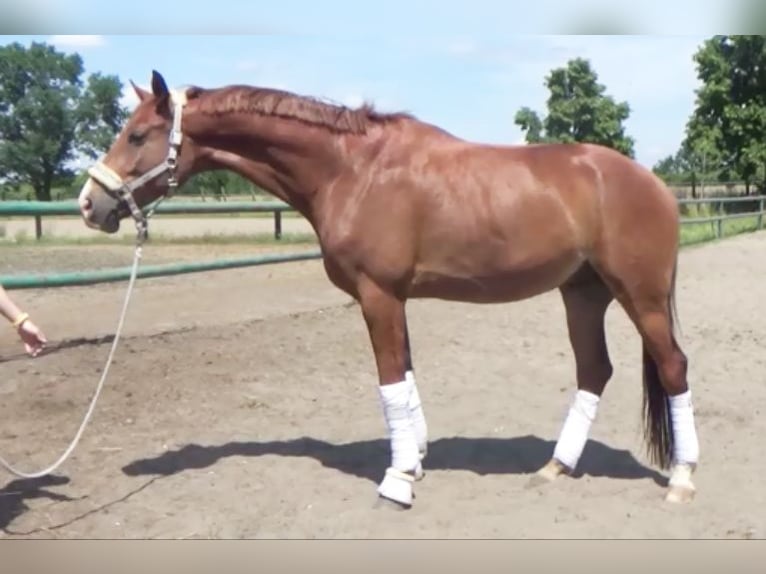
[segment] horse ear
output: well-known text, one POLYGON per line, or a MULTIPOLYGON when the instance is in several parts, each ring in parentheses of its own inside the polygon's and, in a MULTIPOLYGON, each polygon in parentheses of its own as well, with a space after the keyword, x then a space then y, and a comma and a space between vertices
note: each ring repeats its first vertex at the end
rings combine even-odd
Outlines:
POLYGON ((152 79, 151 84, 153 93, 156 98, 160 98, 168 95, 169 91, 166 83, 163 77, 160 73, 153 69, 152 74, 152 79))
POLYGON ((130 83, 140 101, 143 101, 150 96, 149 92, 146 91, 139 87, 131 80, 130 79, 130 83))

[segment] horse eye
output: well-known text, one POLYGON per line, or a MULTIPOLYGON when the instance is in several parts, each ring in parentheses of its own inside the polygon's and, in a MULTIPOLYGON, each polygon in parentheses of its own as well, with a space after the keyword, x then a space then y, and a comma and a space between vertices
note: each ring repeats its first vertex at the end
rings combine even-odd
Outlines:
POLYGON ((128 137, 129 143, 135 145, 139 145, 143 143, 146 137, 146 133, 132 132, 128 137))

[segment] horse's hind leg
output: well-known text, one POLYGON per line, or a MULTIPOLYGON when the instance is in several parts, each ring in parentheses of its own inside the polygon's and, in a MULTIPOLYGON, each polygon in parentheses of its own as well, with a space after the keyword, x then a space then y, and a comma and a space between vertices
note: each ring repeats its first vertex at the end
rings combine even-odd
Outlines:
POLYGON ((605 271, 611 288, 641 335, 643 344, 644 426, 645 437, 651 459, 662 468, 673 467, 666 499, 672 502, 684 502, 692 499, 696 490, 690 478, 699 458, 699 447, 690 392, 687 380, 687 358, 675 339, 673 319, 676 267, 676 252, 664 250, 660 244, 654 249, 646 248, 641 257, 617 258, 605 271))
POLYGON ((696 490, 690 477, 698 464, 699 446, 690 391, 687 380, 688 360, 674 337, 671 304, 672 292, 663 296, 646 293, 629 294, 625 307, 643 338, 643 363, 645 428, 646 438, 653 460, 663 468, 673 467, 665 499, 670 502, 688 502, 693 498, 696 490))
POLYGON ((605 312, 613 299, 612 292, 590 265, 586 264, 567 282, 560 289, 565 307, 569 336, 576 363, 577 389, 562 427, 551 460, 529 481, 532 486, 554 480, 559 474, 572 472, 576 467, 588 438, 589 431, 596 414, 601 395, 613 371, 607 348, 604 325, 605 312))

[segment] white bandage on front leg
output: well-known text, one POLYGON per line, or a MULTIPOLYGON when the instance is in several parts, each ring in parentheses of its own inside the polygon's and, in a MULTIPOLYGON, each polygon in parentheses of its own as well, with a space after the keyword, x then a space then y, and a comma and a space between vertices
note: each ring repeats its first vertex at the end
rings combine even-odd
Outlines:
POLYGON ((412 504, 412 481, 420 468, 420 459, 409 404, 414 382, 406 379, 402 382, 380 386, 379 390, 385 418, 390 437, 391 457, 391 465, 378 489, 378 494, 406 505, 412 504))
POLYGON ((409 401, 409 407, 420 457, 421 461, 426 456, 427 452, 428 437, 426 420, 423 411, 422 406, 413 371, 407 371, 405 376, 406 380, 411 382, 412 386, 412 390, 409 401))
POLYGON ((675 464, 697 465, 699 455, 699 444, 695 426, 691 391, 687 389, 685 393, 669 397, 670 416, 672 424, 674 444, 673 458, 675 464))
POLYGON ((590 428, 595 419, 600 398, 599 396, 584 390, 578 390, 571 406, 557 442, 554 452, 554 458, 566 466, 571 470, 575 469, 588 439, 590 428))
POLYGON ((415 470, 419 462, 418 448, 409 407, 409 401, 412 393, 413 381, 405 380, 394 384, 383 385, 379 387, 384 414, 390 437, 391 447, 391 466, 397 470, 404 472, 410 472, 415 470))

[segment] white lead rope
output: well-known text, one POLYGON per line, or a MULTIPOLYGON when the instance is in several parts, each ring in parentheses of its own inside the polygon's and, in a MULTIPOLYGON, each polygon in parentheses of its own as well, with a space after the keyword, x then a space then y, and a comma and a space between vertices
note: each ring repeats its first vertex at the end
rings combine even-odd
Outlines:
POLYGON ((55 463, 40 471, 32 473, 20 471, 7 462, 5 458, 0 455, 0 463, 6 470, 19 477, 30 479, 43 477, 51 473, 59 467, 72 453, 79 441, 94 410, 98 398, 101 392, 114 356, 123 326, 137 274, 138 267, 142 254, 142 244, 145 237, 145 228, 139 228, 135 249, 132 269, 127 292, 111 349, 102 375, 88 409, 82 422, 74 438, 66 450, 55 463))
POLYGON ((37 478, 50 474, 65 461, 77 445, 92 414, 108 373, 120 336, 136 278, 138 266, 142 253, 142 245, 148 234, 148 221, 159 204, 167 198, 170 191, 175 189, 178 184, 175 173, 178 151, 182 141, 181 121, 183 108, 186 103, 185 92, 172 93, 173 109, 173 125, 169 135, 168 155, 165 162, 157 166, 142 176, 127 183, 113 170, 100 161, 88 170, 89 174, 106 188, 120 193, 121 199, 126 202, 136 223, 137 237, 132 269, 127 292, 114 340, 100 381, 83 420, 72 442, 58 460, 47 468, 35 473, 28 473, 17 470, 0 455, 0 465, 13 474, 23 478, 37 478), (166 171, 170 172, 167 191, 152 206, 148 207, 148 212, 145 216, 137 205, 133 196, 133 191, 166 171))

